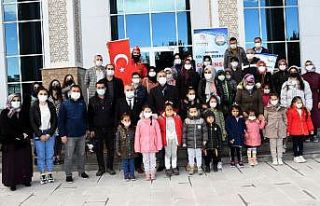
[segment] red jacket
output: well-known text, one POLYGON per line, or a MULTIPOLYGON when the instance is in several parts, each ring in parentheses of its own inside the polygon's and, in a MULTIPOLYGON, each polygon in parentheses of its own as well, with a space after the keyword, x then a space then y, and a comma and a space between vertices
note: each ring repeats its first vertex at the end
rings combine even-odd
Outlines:
POLYGON ((142 79, 147 76, 148 71, 146 66, 141 61, 137 62, 134 62, 134 60, 132 60, 132 64, 134 68, 134 71, 139 73, 140 74, 142 79))
MULTIPOLYGON (((174 115, 173 118, 174 118, 175 126, 177 137, 177 141, 178 145, 181 145, 182 141, 182 137, 183 125, 182 121, 179 115, 174 115)), ((159 122, 161 133, 162 138, 162 142, 163 146, 167 146, 166 129, 166 118, 163 113, 163 115, 158 119, 159 122)))
POLYGON ((287 112, 287 122, 288 126, 287 127, 287 131, 289 135, 293 135, 295 136, 302 135, 306 136, 310 134, 310 132, 314 131, 314 128, 312 123, 310 111, 307 115, 307 113, 305 109, 302 110, 302 114, 300 116, 299 114, 296 107, 290 107, 287 112))

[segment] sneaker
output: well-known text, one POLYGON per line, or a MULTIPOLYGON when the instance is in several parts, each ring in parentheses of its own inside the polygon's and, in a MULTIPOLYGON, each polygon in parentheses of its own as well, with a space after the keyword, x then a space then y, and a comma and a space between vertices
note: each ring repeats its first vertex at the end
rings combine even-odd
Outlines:
POLYGON ((132 181, 136 181, 136 177, 134 176, 133 176, 129 179, 132 181))
POLYGON ((296 163, 300 163, 300 161, 299 157, 294 157, 293 161, 296 163))
POLYGON ((165 172, 166 176, 169 177, 173 174, 172 173, 171 169, 166 169, 165 172))
POLYGON ((218 162, 217 166, 218 170, 222 170, 223 168, 222 162, 218 162))
POLYGON ((179 175, 179 171, 178 168, 174 168, 173 167, 172 172, 174 175, 179 175))
POLYGON ((282 159, 278 159, 278 163, 279 165, 283 165, 284 164, 282 159))
POLYGON ((203 171, 202 168, 198 168, 198 173, 199 175, 203 175, 203 171))
POLYGON ((210 166, 206 166, 205 168, 205 172, 208 173, 210 173, 210 166))
POLYGON ((189 169, 189 175, 193 175, 194 173, 194 169, 195 168, 191 167, 189 169))
POLYGON ((71 183, 73 183, 73 179, 72 176, 66 176, 66 182, 71 183))
POLYGON ((320 140, 316 137, 313 139, 313 143, 318 143, 319 141, 320 140))
POLYGON ((236 168, 234 167, 236 166, 234 161, 231 161, 230 163, 230 167, 232 168, 236 168))
POLYGON ((272 165, 278 165, 279 164, 277 160, 273 160, 272 165))
POLYGON ((47 179, 46 175, 45 174, 41 174, 40 179, 40 183, 41 185, 46 184, 48 180, 47 179))
POLYGON ((84 172, 79 175, 79 176, 83 178, 84 179, 86 179, 90 177, 84 172))
POLYGON ((302 156, 297 157, 299 158, 300 162, 301 163, 305 163, 306 161, 304 157, 302 156))
POLYGON ((241 160, 238 164, 239 168, 243 168, 244 166, 243 162, 241 160))
POLYGON ((130 178, 129 177, 125 177, 124 180, 124 181, 129 182, 130 180, 130 178))
POLYGON ((49 183, 53 183, 54 181, 54 179, 51 173, 50 172, 47 176, 47 179, 49 183))

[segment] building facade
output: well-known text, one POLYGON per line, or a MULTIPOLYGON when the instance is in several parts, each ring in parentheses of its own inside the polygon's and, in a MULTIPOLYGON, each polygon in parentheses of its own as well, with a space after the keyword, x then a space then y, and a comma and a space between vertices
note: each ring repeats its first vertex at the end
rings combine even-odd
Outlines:
POLYGON ((271 53, 278 54, 280 58, 287 58, 290 65, 302 66, 304 61, 308 59, 313 60, 316 66, 320 66, 320 54, 317 50, 320 46, 320 28, 316 23, 320 8, 320 0, 177 0, 1 0, 0 33, 0 108, 4 108, 6 96, 12 92, 28 93, 33 82, 42 81, 46 86, 50 80, 54 78, 61 80, 65 74, 72 73, 80 83, 84 72, 83 68, 90 68, 93 64, 93 55, 102 54, 105 59, 104 63, 108 62, 106 46, 106 41, 129 38, 131 46, 141 46, 143 61, 151 65, 162 67, 172 64, 172 57, 173 53, 192 54, 193 30, 196 29, 218 27, 228 27, 230 36, 238 37, 240 46, 248 48, 253 46, 253 37, 260 36, 263 40, 264 47, 268 48, 271 53))

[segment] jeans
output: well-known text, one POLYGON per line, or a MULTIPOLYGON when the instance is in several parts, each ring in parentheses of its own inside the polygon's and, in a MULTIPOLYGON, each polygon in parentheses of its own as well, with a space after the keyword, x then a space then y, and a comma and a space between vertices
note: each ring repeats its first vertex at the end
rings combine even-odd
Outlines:
POLYGON ((306 138, 306 136, 302 136, 304 135, 300 136, 292 136, 293 146, 294 157, 302 156, 303 154, 303 142, 306 138))
POLYGON ((197 169, 201 168, 202 164, 202 152, 201 148, 195 148, 197 149, 192 148, 188 148, 187 150, 188 154, 188 159, 189 165, 190 167, 194 167, 194 161, 196 158, 197 169))
POLYGON ((115 139, 113 129, 112 127, 108 128, 100 128, 95 130, 97 141, 97 148, 96 155, 99 168, 100 169, 105 170, 104 150, 104 143, 105 143, 107 150, 106 168, 109 169, 113 170, 113 166, 115 149, 115 144, 114 146, 115 139))
POLYGON ((40 172, 41 173, 48 172, 52 172, 54 167, 53 163, 54 151, 55 140, 55 136, 51 136, 47 141, 42 141, 39 139, 35 139, 34 142, 37 155, 37 163, 38 169, 40 172))
POLYGON ((171 165, 173 169, 177 168, 177 146, 176 139, 172 139, 167 141, 167 146, 165 148, 165 166, 168 171, 171 167, 171 165))
POLYGON ((134 173, 135 167, 134 160, 133 158, 131 159, 126 159, 122 160, 123 171, 124 173, 124 178, 128 178, 132 177, 130 178, 134 177, 134 173))
POLYGON ((74 154, 76 155, 76 159, 78 164, 78 167, 77 167, 79 174, 83 173, 85 170, 85 136, 80 136, 82 137, 68 137, 67 139, 67 143, 65 146, 65 152, 64 167, 66 176, 72 176, 72 161, 74 154))

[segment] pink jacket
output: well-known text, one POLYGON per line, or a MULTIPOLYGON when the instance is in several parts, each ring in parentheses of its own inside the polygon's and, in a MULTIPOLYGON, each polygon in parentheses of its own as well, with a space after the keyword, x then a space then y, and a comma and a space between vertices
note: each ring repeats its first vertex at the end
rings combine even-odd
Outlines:
POLYGON ((246 121, 246 125, 245 142, 244 140, 245 145, 253 147, 256 147, 261 145, 261 139, 260 130, 264 128, 265 126, 265 121, 256 119, 257 120, 248 120, 246 121))
POLYGON ((159 124, 157 120, 157 117, 153 115, 150 121, 150 118, 147 119, 143 117, 143 113, 139 116, 142 118, 138 121, 135 134, 135 152, 140 153, 155 153, 162 149, 162 143, 161 132, 159 124), (152 120, 152 125, 151 123, 152 120))

